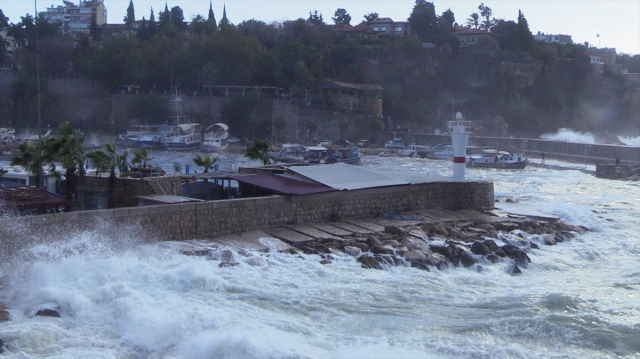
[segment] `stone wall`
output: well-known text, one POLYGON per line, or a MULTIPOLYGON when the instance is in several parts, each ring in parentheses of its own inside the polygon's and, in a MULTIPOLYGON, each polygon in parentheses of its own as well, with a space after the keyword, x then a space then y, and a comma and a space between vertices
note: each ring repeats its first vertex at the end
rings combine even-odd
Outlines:
MULTIPOLYGON (((138 200, 133 197, 138 196, 151 195, 155 194, 182 195, 181 180, 180 176, 166 176, 164 177, 132 178, 117 178, 115 190, 116 194, 116 208, 127 207, 133 207, 137 205, 138 200)), ((77 205, 79 210, 87 210, 96 208, 87 208, 89 201, 86 197, 97 194, 101 194, 105 202, 106 200, 109 177, 103 177, 85 176, 79 179, 77 195, 77 205)), ((106 207, 106 201, 101 207, 106 207)))
POLYGON ((171 205, 138 207, 54 214, 4 219, 0 219, 0 247, 15 247, 21 245, 20 239, 43 237, 33 234, 46 232, 50 239, 57 235, 66 236, 75 231, 90 231, 116 237, 131 236, 143 240, 181 240, 205 238, 295 224, 377 217, 381 212, 394 211, 405 211, 439 207, 451 210, 473 209, 478 210, 492 209, 494 202, 493 182, 435 182, 423 184, 325 193, 300 196, 276 196, 245 199, 225 200, 171 205), (132 235, 123 231, 134 231, 132 235))
MULTIPOLYGON (((582 163, 613 163, 617 156, 623 164, 640 164, 640 147, 614 145, 588 144, 521 138, 470 136, 468 144, 472 146, 485 146, 513 152, 522 152, 534 157, 539 157, 542 151, 547 158, 552 158, 582 163)), ((400 134, 406 144, 433 145, 441 143, 451 143, 451 137, 447 135, 435 135, 414 133, 400 134)), ((391 139, 393 134, 385 132, 385 141, 391 139)))

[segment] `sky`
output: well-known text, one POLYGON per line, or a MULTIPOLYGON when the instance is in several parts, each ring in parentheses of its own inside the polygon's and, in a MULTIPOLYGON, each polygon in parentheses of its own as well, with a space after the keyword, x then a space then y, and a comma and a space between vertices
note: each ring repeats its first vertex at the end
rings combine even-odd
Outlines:
MULTIPOLYGON (((640 54, 640 0, 519 0, 487 0, 483 2, 492 9, 495 18, 517 21, 518 10, 522 10, 534 35, 538 32, 571 35, 574 42, 579 43, 589 42, 592 46, 616 48, 618 53, 640 54)), ((213 0, 213 9, 217 20, 221 19, 223 6, 226 5, 228 19, 235 24, 252 18, 267 22, 307 18, 310 11, 318 10, 322 14, 326 22, 331 23, 331 18, 337 8, 345 8, 352 17, 352 24, 358 23, 363 19, 363 15, 370 12, 378 12, 381 17, 389 17, 396 21, 403 21, 408 18, 415 3, 415 0, 318 0, 314 1, 302 0, 229 0, 223 1, 213 0)), ((27 13, 34 14, 34 1, 37 1, 38 11, 45 11, 46 7, 62 5, 62 0, 0 0, 0 7, 11 22, 17 22, 27 13)), ((455 13, 457 23, 464 24, 471 13, 476 12, 481 1, 473 0, 433 0, 438 15, 450 8, 455 13)), ((186 20, 197 14, 207 15, 209 7, 209 0, 167 0, 169 7, 180 6, 183 10, 186 20)), ((121 23, 130 0, 105 0, 109 23, 121 23)), ((152 6, 156 14, 165 7, 165 0, 134 0, 136 20, 148 15, 152 6)))

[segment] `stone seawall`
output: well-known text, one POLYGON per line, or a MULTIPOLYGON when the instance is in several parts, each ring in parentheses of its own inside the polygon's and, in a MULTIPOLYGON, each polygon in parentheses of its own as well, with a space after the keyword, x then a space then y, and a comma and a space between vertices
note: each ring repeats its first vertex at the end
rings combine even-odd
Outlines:
MULTIPOLYGON (((581 163, 613 163, 618 156, 623 164, 640 164, 640 147, 625 146, 617 145, 589 144, 545 140, 541 139, 496 137, 470 136, 468 144, 472 146, 485 146, 513 152, 522 152, 534 157, 539 157, 542 151, 546 157, 581 163)), ((407 144, 428 145, 443 143, 451 143, 451 137, 446 135, 420 134, 411 132, 398 134, 407 144)), ((386 132, 384 141, 391 140, 392 134, 386 132)))
POLYGON ((230 234, 277 227, 285 225, 376 217, 382 212, 396 212, 432 208, 442 208, 455 211, 465 209, 481 210, 492 209, 494 202, 493 182, 434 182, 421 184, 325 193, 291 197, 277 196, 170 205, 123 208, 116 209, 65 213, 4 219, 0 220, 0 250, 14 250, 24 247, 25 243, 48 239, 62 238, 81 231, 89 231, 117 240, 124 237, 145 240, 181 240, 210 238, 230 234))

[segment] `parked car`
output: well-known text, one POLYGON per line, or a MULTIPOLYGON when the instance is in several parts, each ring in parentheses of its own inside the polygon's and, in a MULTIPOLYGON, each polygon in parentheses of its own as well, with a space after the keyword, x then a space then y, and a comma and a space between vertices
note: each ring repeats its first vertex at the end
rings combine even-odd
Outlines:
POLYGON ((406 148, 406 146, 401 138, 398 138, 394 137, 393 140, 389 141, 386 142, 384 146, 386 148, 391 148, 402 149, 406 148))
POLYGON ((318 144, 318 146, 331 145, 332 143, 332 141, 330 140, 324 140, 318 144))
POLYGON ((370 144, 368 140, 364 140, 364 139, 357 142, 356 146, 359 147, 369 147, 370 144))
POLYGON ((229 137, 228 140, 229 143, 236 143, 240 141, 240 139, 236 137, 229 137))

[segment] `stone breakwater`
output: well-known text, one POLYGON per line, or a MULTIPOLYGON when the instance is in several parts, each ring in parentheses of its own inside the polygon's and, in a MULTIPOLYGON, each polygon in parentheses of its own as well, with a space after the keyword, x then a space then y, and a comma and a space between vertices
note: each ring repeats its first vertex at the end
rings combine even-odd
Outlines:
POLYGON ((319 255, 322 259, 321 263, 329 265, 336 256, 346 254, 354 257, 366 268, 379 270, 395 266, 409 266, 428 271, 435 267, 440 270, 452 267, 471 267, 477 264, 491 264, 503 261, 510 261, 511 265, 509 271, 513 274, 521 273, 521 268, 526 268, 531 261, 528 253, 542 245, 555 245, 575 237, 577 233, 583 233, 588 229, 563 222, 553 223, 528 219, 518 219, 478 220, 471 222, 425 223, 401 227, 392 225, 384 227, 384 231, 367 235, 356 233, 333 240, 319 240, 295 244, 293 248, 284 251, 295 255, 301 252, 319 255))

